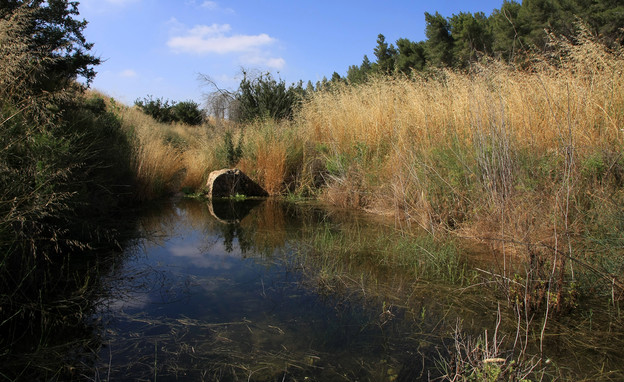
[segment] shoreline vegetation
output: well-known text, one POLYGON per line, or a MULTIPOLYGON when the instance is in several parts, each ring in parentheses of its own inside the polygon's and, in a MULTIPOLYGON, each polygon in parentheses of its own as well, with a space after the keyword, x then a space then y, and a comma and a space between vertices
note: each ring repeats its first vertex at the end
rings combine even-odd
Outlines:
MULTIPOLYGON (((319 199, 334 206, 392 216, 408 238, 426 232, 435 243, 458 239, 472 244, 488 255, 490 267, 478 272, 484 284, 493 285, 509 313, 518 320, 518 332, 534 333, 540 345, 557 318, 574 314, 588 299, 600 299, 621 334, 620 304, 624 295, 624 59, 620 45, 605 46, 582 27, 573 39, 551 37, 540 54, 526 53, 521 63, 472 56, 468 67, 433 67, 405 73, 378 72, 357 83, 336 79, 308 92, 300 85, 292 89, 266 75, 252 79, 245 72, 240 94, 253 94, 267 84, 280 95, 264 101, 260 119, 239 108, 240 124, 213 116, 200 125, 157 121, 137 107, 129 107, 75 82, 81 76, 88 85, 100 60, 88 53, 91 47, 81 34, 86 22, 77 21, 77 4, 59 1, 55 9, 16 0, 0 7, 0 290, 0 355, 10 357, 20 353, 43 356, 54 348, 54 358, 70 357, 76 343, 63 341, 63 333, 91 332, 99 275, 116 262, 115 248, 121 248, 128 235, 115 217, 135 204, 180 192, 200 194, 210 171, 237 166, 275 197, 319 199), (297 104, 290 113, 272 113, 276 101, 297 104)), ((522 350, 515 362, 530 359, 528 369, 499 363, 487 344, 469 344, 458 330, 456 365, 446 365, 464 380, 505 377, 521 379, 513 370, 541 370, 522 350)), ((43 372, 45 379, 65 379, 75 365, 64 370, 0 370, 1 376, 13 381, 43 372)), ((388 47, 380 37, 378 48, 388 47)), ((514 10, 514 1, 503 5, 514 10)))
MULTIPOLYGON (((118 114, 121 124, 135 132, 135 167, 146 200, 162 191, 200 193, 210 170, 237 166, 276 197, 318 199, 331 205, 394 217, 405 232, 417 236, 426 232, 440 242, 453 238, 478 248, 490 266, 472 277, 482 278, 497 291, 524 330, 534 332, 541 344, 552 322, 573 312, 588 299, 599 298, 617 318, 623 294, 623 275, 624 135, 624 60, 619 51, 613 52, 588 38, 576 46, 559 41, 557 60, 535 58, 531 71, 492 60, 474 65, 470 71, 441 70, 424 75, 371 77, 367 82, 356 85, 336 83, 324 91, 315 92, 304 99, 290 120, 257 119, 241 124, 213 120, 201 127, 155 122, 135 108, 121 107, 118 114)), ((532 358, 520 351, 514 367, 481 361, 494 358, 492 350, 466 340, 458 328, 457 364, 464 376, 515 375, 521 372, 544 370, 544 360, 532 358), (482 360, 470 359, 469 352, 478 352, 482 360)))
MULTIPOLYGON (((514 263, 518 258, 546 264, 552 256, 558 257, 555 268, 564 273, 619 248, 624 176, 624 113, 623 59, 620 52, 615 53, 588 39, 579 45, 560 44, 558 61, 535 60, 532 70, 521 70, 494 60, 475 65, 469 72, 443 70, 424 76, 377 76, 360 85, 335 84, 327 90, 313 93, 303 101, 291 120, 258 119, 242 124, 212 121, 201 127, 158 123, 133 107, 115 106, 123 127, 134 134, 133 164, 143 198, 148 199, 161 192, 202 191, 209 171, 235 166, 247 173, 274 196, 318 198, 336 206, 393 216, 405 226, 415 226, 434 235, 451 234, 485 243, 505 262, 514 263)), ((621 289, 618 264, 609 269, 602 263, 603 276, 613 275, 614 295, 621 289)))

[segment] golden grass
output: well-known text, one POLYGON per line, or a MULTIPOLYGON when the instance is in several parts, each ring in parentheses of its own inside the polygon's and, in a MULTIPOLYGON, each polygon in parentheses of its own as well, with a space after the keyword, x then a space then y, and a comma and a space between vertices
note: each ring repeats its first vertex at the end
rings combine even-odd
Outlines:
POLYGON ((181 124, 169 124, 159 123, 136 108, 117 103, 113 100, 96 91, 91 92, 108 101, 109 109, 114 110, 121 122, 122 126, 131 141, 132 151, 132 165, 137 185, 136 198, 140 200, 148 200, 168 194, 179 192, 182 188, 199 189, 204 185, 207 175, 206 171, 214 165, 215 155, 214 143, 208 137, 208 126, 202 126, 198 127, 181 124))
POLYGON ((621 143, 624 99, 622 72, 624 66, 621 59, 611 61, 602 71, 591 72, 592 68, 585 68, 587 73, 576 73, 570 68, 555 70, 550 67, 533 72, 521 71, 495 63, 478 67, 472 74, 462 74, 448 71, 441 73, 439 79, 421 78, 416 79, 379 77, 363 85, 339 87, 332 92, 315 93, 299 113, 300 121, 311 133, 314 141, 330 143, 348 151, 355 143, 362 143, 375 148, 389 140, 400 146, 407 144, 413 149, 425 150, 456 138, 469 142, 474 141, 476 134, 490 126, 505 125, 515 144, 547 150, 559 148, 562 137, 570 133, 578 146, 592 146, 598 143, 621 143))
MULTIPOLYGON (((288 162, 299 162, 300 158, 293 158, 300 150, 302 138, 298 136, 298 132, 295 126, 286 122, 278 123, 270 121, 258 121, 245 127, 244 134, 244 157, 237 166, 257 181, 271 195, 277 195, 284 192, 288 173, 288 162)), ((300 167, 300 163, 295 163, 296 167, 300 167)))
POLYGON ((132 162, 138 188, 137 193, 137 199, 150 199, 172 190, 183 171, 181 153, 173 147, 165 142, 159 123, 146 116, 137 109, 122 107, 120 114, 123 126, 131 135, 133 145, 132 162))
POLYGON ((256 121, 243 126, 200 127, 159 124, 132 108, 122 108, 120 113, 124 126, 135 136, 135 168, 143 199, 185 187, 200 190, 211 171, 235 165, 275 196, 289 191, 317 195, 338 206, 368 210, 376 213, 394 215, 401 224, 415 224, 432 233, 453 230, 456 234, 489 243, 489 248, 501 265, 501 276, 513 277, 512 265, 527 264, 525 295, 508 287, 509 301, 523 300, 528 310, 548 306, 561 310, 574 304, 573 291, 566 291, 564 280, 572 262, 567 259, 591 251, 611 254, 619 239, 610 227, 619 225, 624 181, 624 56, 619 52, 610 52, 588 39, 580 47, 560 43, 557 57, 535 59, 531 68, 520 70, 496 61, 482 62, 467 73, 446 70, 413 77, 376 77, 361 85, 334 85, 330 90, 315 92, 306 99, 292 121, 256 121), (241 143, 242 156, 238 158, 233 147, 241 143), (556 281, 551 284, 540 283, 545 278, 556 281), (608 243, 597 250, 595 243, 608 243))
POLYGON ((521 156, 551 156, 565 161, 566 152, 573 149, 575 162, 599 148, 620 152, 623 144, 624 108, 624 61, 620 54, 611 54, 589 40, 581 47, 565 46, 558 66, 548 65, 544 61, 536 62, 534 70, 521 70, 496 62, 488 62, 475 67, 470 74, 446 71, 428 77, 406 78, 378 77, 363 85, 334 87, 333 91, 314 93, 300 111, 296 122, 316 142, 330 147, 332 153, 349 154, 359 161, 360 181, 352 180, 353 172, 335 181, 335 187, 342 190, 348 177, 350 191, 355 182, 364 194, 378 194, 372 201, 386 200, 386 206, 400 209, 408 216, 432 213, 432 183, 441 183, 457 197, 439 208, 455 208, 452 204, 463 205, 479 202, 466 188, 477 177, 483 191, 500 195, 512 193, 522 164, 521 156), (371 168, 370 156, 363 159, 356 154, 363 147, 384 165, 371 168), (465 178, 460 182, 454 181, 447 167, 456 165, 465 178), (451 158, 440 159, 440 152, 447 152, 451 158), (379 181, 372 183, 370 174, 379 181), (420 212, 404 210, 420 209, 420 212))
POLYGON ((562 197, 570 198, 570 189, 579 195, 580 182, 589 187, 587 172, 582 168, 589 157, 608 161, 603 167, 614 173, 624 146, 624 61, 620 53, 609 52, 586 37, 579 47, 559 42, 557 60, 536 59, 531 70, 522 70, 494 61, 475 65, 470 73, 447 71, 412 77, 377 77, 364 84, 355 86, 338 85, 327 91, 314 92, 304 103, 291 122, 256 121, 246 126, 199 127, 159 124, 132 108, 122 108, 121 115, 124 124, 135 136, 135 165, 139 181, 146 196, 164 190, 174 191, 182 187, 201 189, 210 171, 230 166, 225 157, 224 131, 232 131, 235 145, 242 133, 243 155, 236 165, 257 181, 273 196, 289 190, 316 190, 323 183, 325 197, 335 204, 392 213, 431 230, 438 224, 453 226, 472 219, 494 214, 507 203, 520 203, 525 199, 552 200, 550 213, 561 214, 562 197))
POLYGON ((518 262, 525 265, 527 293, 508 288, 510 302, 519 297, 527 310, 548 306, 560 311, 574 305, 574 290, 566 289, 565 279, 577 265, 569 259, 580 255, 593 242, 605 243, 598 251, 610 252, 616 236, 604 233, 621 219, 620 201, 624 184, 624 59, 622 52, 610 52, 588 39, 579 47, 558 41, 556 57, 535 59, 531 68, 521 70, 493 61, 475 65, 469 73, 445 71, 414 78, 378 77, 360 86, 337 85, 330 91, 313 94, 302 107, 295 122, 310 144, 322 147, 316 154, 325 164, 327 185, 323 196, 338 206, 364 208, 380 213, 390 212, 431 232, 450 228, 460 235, 486 242, 500 264, 502 276, 511 277, 518 262), (546 288, 542 282, 547 279, 554 282, 546 288))

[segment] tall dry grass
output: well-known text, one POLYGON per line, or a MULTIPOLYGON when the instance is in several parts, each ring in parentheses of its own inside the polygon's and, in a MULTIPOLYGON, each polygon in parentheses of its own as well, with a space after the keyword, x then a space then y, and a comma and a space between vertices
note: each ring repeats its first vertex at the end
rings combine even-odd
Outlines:
MULTIPOLYGON (((524 269, 527 294, 507 287, 512 299, 519 297, 527 309, 565 305, 564 299, 574 299, 563 289, 564 279, 574 276, 574 264, 582 263, 587 239, 611 224, 617 225, 624 182, 624 58, 621 52, 608 51, 586 35, 580 35, 581 46, 557 40, 553 44, 551 57, 535 58, 529 71, 492 61, 475 65, 469 73, 445 71, 413 78, 377 77, 363 85, 334 87, 331 91, 315 93, 300 110, 296 122, 312 143, 321 148, 315 154, 324 161, 328 182, 325 195, 332 203, 392 213, 435 233, 439 228, 451 228, 465 236, 487 241, 499 260, 505 278, 517 271, 518 259, 529 266, 524 269)), ((613 234, 605 241, 618 239, 613 234)))
MULTIPOLYGON (((256 121, 247 125, 216 128, 158 124, 131 107, 122 111, 122 121, 137 137, 135 161, 138 177, 146 195, 178 187, 201 188, 209 171, 237 164, 274 195, 287 191, 316 190, 323 184, 326 197, 335 204, 358 207, 395 214, 431 230, 441 225, 455 227, 475 217, 488 217, 494 227, 500 227, 503 207, 511 211, 518 205, 542 205, 547 198, 552 209, 561 211, 564 189, 566 200, 581 187, 598 186, 603 189, 620 178, 624 119, 623 62, 621 53, 608 51, 591 40, 590 36, 580 35, 583 45, 571 45, 561 41, 551 50, 558 55, 534 60, 531 70, 520 70, 493 60, 475 65, 469 73, 446 71, 414 77, 377 77, 364 84, 355 86, 339 85, 311 95, 291 122, 256 121), (229 130, 237 143, 241 139, 243 151, 236 164, 228 160, 223 136, 229 130)), ((538 213, 508 221, 511 226, 537 218, 538 213)))
POLYGON ((182 163, 182 155, 180 151, 165 142, 162 125, 145 115, 137 109, 124 107, 120 114, 123 126, 132 134, 133 143, 132 164, 137 184, 136 194, 139 199, 151 199, 171 190, 184 169, 182 163))
MULTIPOLYGON (((417 225, 433 233, 449 231, 487 243, 499 264, 506 294, 528 311, 546 306, 559 309, 573 304, 575 291, 566 288, 568 279, 574 280, 577 264, 592 265, 598 278, 624 271, 616 253, 623 243, 620 233, 624 192, 624 58, 621 51, 608 51, 586 34, 579 35, 580 46, 554 40, 549 56, 535 57, 530 68, 519 69, 497 61, 484 61, 465 73, 447 70, 408 77, 376 77, 361 85, 333 85, 329 90, 314 92, 303 103, 292 121, 255 121, 242 126, 226 124, 197 127, 158 124, 133 108, 120 108, 119 114, 126 129, 135 136, 134 165, 142 198, 187 188, 201 190, 210 171, 233 166, 239 167, 274 196, 288 192, 318 195, 336 205, 395 215, 402 224, 417 225), (520 272, 525 287, 518 289, 509 280, 520 272)), ((621 287, 624 283, 614 276, 609 285, 621 287)))
MULTIPOLYGON (((476 220, 480 233, 498 230, 502 224, 514 228, 523 220, 528 228, 517 228, 511 235, 528 239, 547 203, 551 215, 568 221, 567 231, 577 224, 570 201, 589 203, 580 188, 591 187, 607 192, 624 177, 622 159, 624 88, 622 77, 624 62, 620 52, 609 52, 586 35, 580 35, 581 46, 559 41, 552 47, 553 57, 536 58, 530 70, 520 70, 496 61, 483 62, 468 72, 442 71, 414 77, 377 77, 362 85, 340 85, 311 94, 291 122, 256 121, 247 125, 216 128, 158 124, 131 107, 122 111, 123 122, 136 136, 135 168, 145 196, 180 187, 200 189, 209 171, 233 165, 239 166, 274 195, 287 191, 316 190, 323 184, 326 197, 334 203, 396 214, 431 231, 440 226, 455 227, 476 220), (242 157, 228 158, 224 133, 242 143, 242 157), (525 208, 515 209, 520 205, 540 205, 540 212, 525 208)), ((541 235, 548 231, 540 228, 541 235)))
POLYGON ((244 127, 244 140, 243 157, 237 165, 254 179, 271 195, 280 195, 295 184, 297 175, 301 172, 301 166, 303 162, 303 145, 304 139, 296 125, 289 122, 277 122, 267 120, 263 121, 256 121, 244 127))
POLYGON ((132 165, 136 181, 135 197, 140 200, 148 200, 164 195, 178 192, 183 189, 198 190, 203 187, 210 169, 217 168, 217 141, 219 137, 208 124, 201 126, 191 126, 180 123, 161 123, 146 115, 136 108, 122 105, 109 98, 109 105, 116 113, 121 122, 124 129, 132 141, 132 165))
MULTIPOLYGON (((622 146, 624 115, 621 111, 624 104, 622 72, 624 63, 620 55, 610 53, 588 40, 582 47, 566 46, 556 66, 546 61, 536 62, 532 71, 521 70, 496 62, 488 62, 475 67, 470 74, 445 71, 434 76, 413 78, 375 78, 364 85, 335 87, 333 91, 314 94, 301 110, 297 121, 315 142, 329 147, 327 156, 346 155, 368 168, 362 173, 369 174, 372 169, 382 185, 362 192, 380 191, 379 197, 368 199, 393 201, 390 205, 373 207, 400 207, 411 217, 410 209, 431 210, 425 206, 427 200, 431 201, 432 183, 442 183, 457 196, 457 205, 476 201, 468 188, 480 183, 479 190, 496 200, 514 193, 519 184, 520 168, 525 165, 523 156, 562 158, 571 147, 579 160, 598 148, 618 151, 622 146), (366 150, 367 157, 357 156, 363 146, 366 150)), ((371 183, 371 179, 363 179, 363 187, 371 183)))

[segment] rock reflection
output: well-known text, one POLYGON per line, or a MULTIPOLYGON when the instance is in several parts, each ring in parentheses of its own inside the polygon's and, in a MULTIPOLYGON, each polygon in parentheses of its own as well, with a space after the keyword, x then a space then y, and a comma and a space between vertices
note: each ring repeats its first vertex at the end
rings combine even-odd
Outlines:
POLYGON ((431 300, 416 304, 419 312, 427 311, 427 317, 415 327, 410 314, 398 301, 412 281, 407 273, 393 272, 391 278, 374 257, 375 243, 368 240, 383 234, 383 225, 367 223, 357 215, 335 214, 313 205, 303 207, 269 199, 250 204, 228 201, 219 205, 189 200, 181 200, 162 210, 162 220, 153 214, 144 219, 143 228, 154 236, 144 244, 143 254, 128 266, 138 275, 142 268, 160 276, 127 277, 134 292, 142 284, 141 304, 116 304, 123 309, 113 314, 117 321, 109 330, 113 334, 109 340, 117 350, 113 354, 113 364, 103 364, 102 369, 111 370, 111 375, 117 377, 130 374, 138 378, 148 378, 156 373, 160 379, 183 373, 191 380, 207 375, 216 380, 246 379, 252 374, 252 380, 299 380, 307 376, 320 380, 332 380, 342 375, 361 380, 396 380, 399 374, 409 376, 420 375, 423 365, 433 365, 434 345, 420 346, 421 357, 416 368, 404 351, 423 341, 418 336, 424 329, 432 333, 438 321, 431 300), (157 370, 150 369, 148 359, 158 357, 157 370), (182 299, 162 298, 179 295, 182 299))
POLYGON ((257 199, 248 199, 244 200, 211 198, 207 202, 210 214, 220 222, 227 224, 235 224, 239 223, 250 213, 252 209, 262 204, 265 200, 257 199))
MULTIPOLYGON (((478 287, 479 282, 454 243, 437 241, 430 236, 412 236, 394 229, 392 225, 355 213, 327 210, 315 204, 303 205, 268 199, 247 204, 229 200, 218 205, 192 200, 179 200, 145 217, 141 225, 148 238, 141 244, 138 256, 130 257, 123 271, 116 270, 120 290, 130 290, 128 304, 111 304, 113 317, 105 341, 111 346, 101 353, 100 373, 110 373, 112 379, 207 380, 324 380, 399 381, 426 380, 440 376, 440 357, 452 357, 454 346, 453 330, 463 321, 463 332, 475 338, 494 328, 505 341, 514 341, 518 318, 502 308, 498 318, 499 300, 488 290, 478 287)), ((525 344, 526 352, 535 351, 537 342, 525 344)))

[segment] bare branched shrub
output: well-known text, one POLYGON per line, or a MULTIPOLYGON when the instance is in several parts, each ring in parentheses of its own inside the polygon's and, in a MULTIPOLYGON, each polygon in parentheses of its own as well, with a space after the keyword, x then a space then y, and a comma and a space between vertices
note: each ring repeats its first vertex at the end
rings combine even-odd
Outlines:
POLYGON ((512 349, 505 349, 504 338, 499 337, 497 325, 491 337, 486 329, 483 335, 474 337, 463 332, 461 322, 458 321, 454 329, 453 338, 453 343, 449 359, 443 359, 440 363, 440 368, 444 375, 438 379, 444 381, 523 381, 530 380, 535 375, 543 374, 543 370, 537 370, 541 360, 537 357, 528 357, 522 352, 516 352, 512 349))

